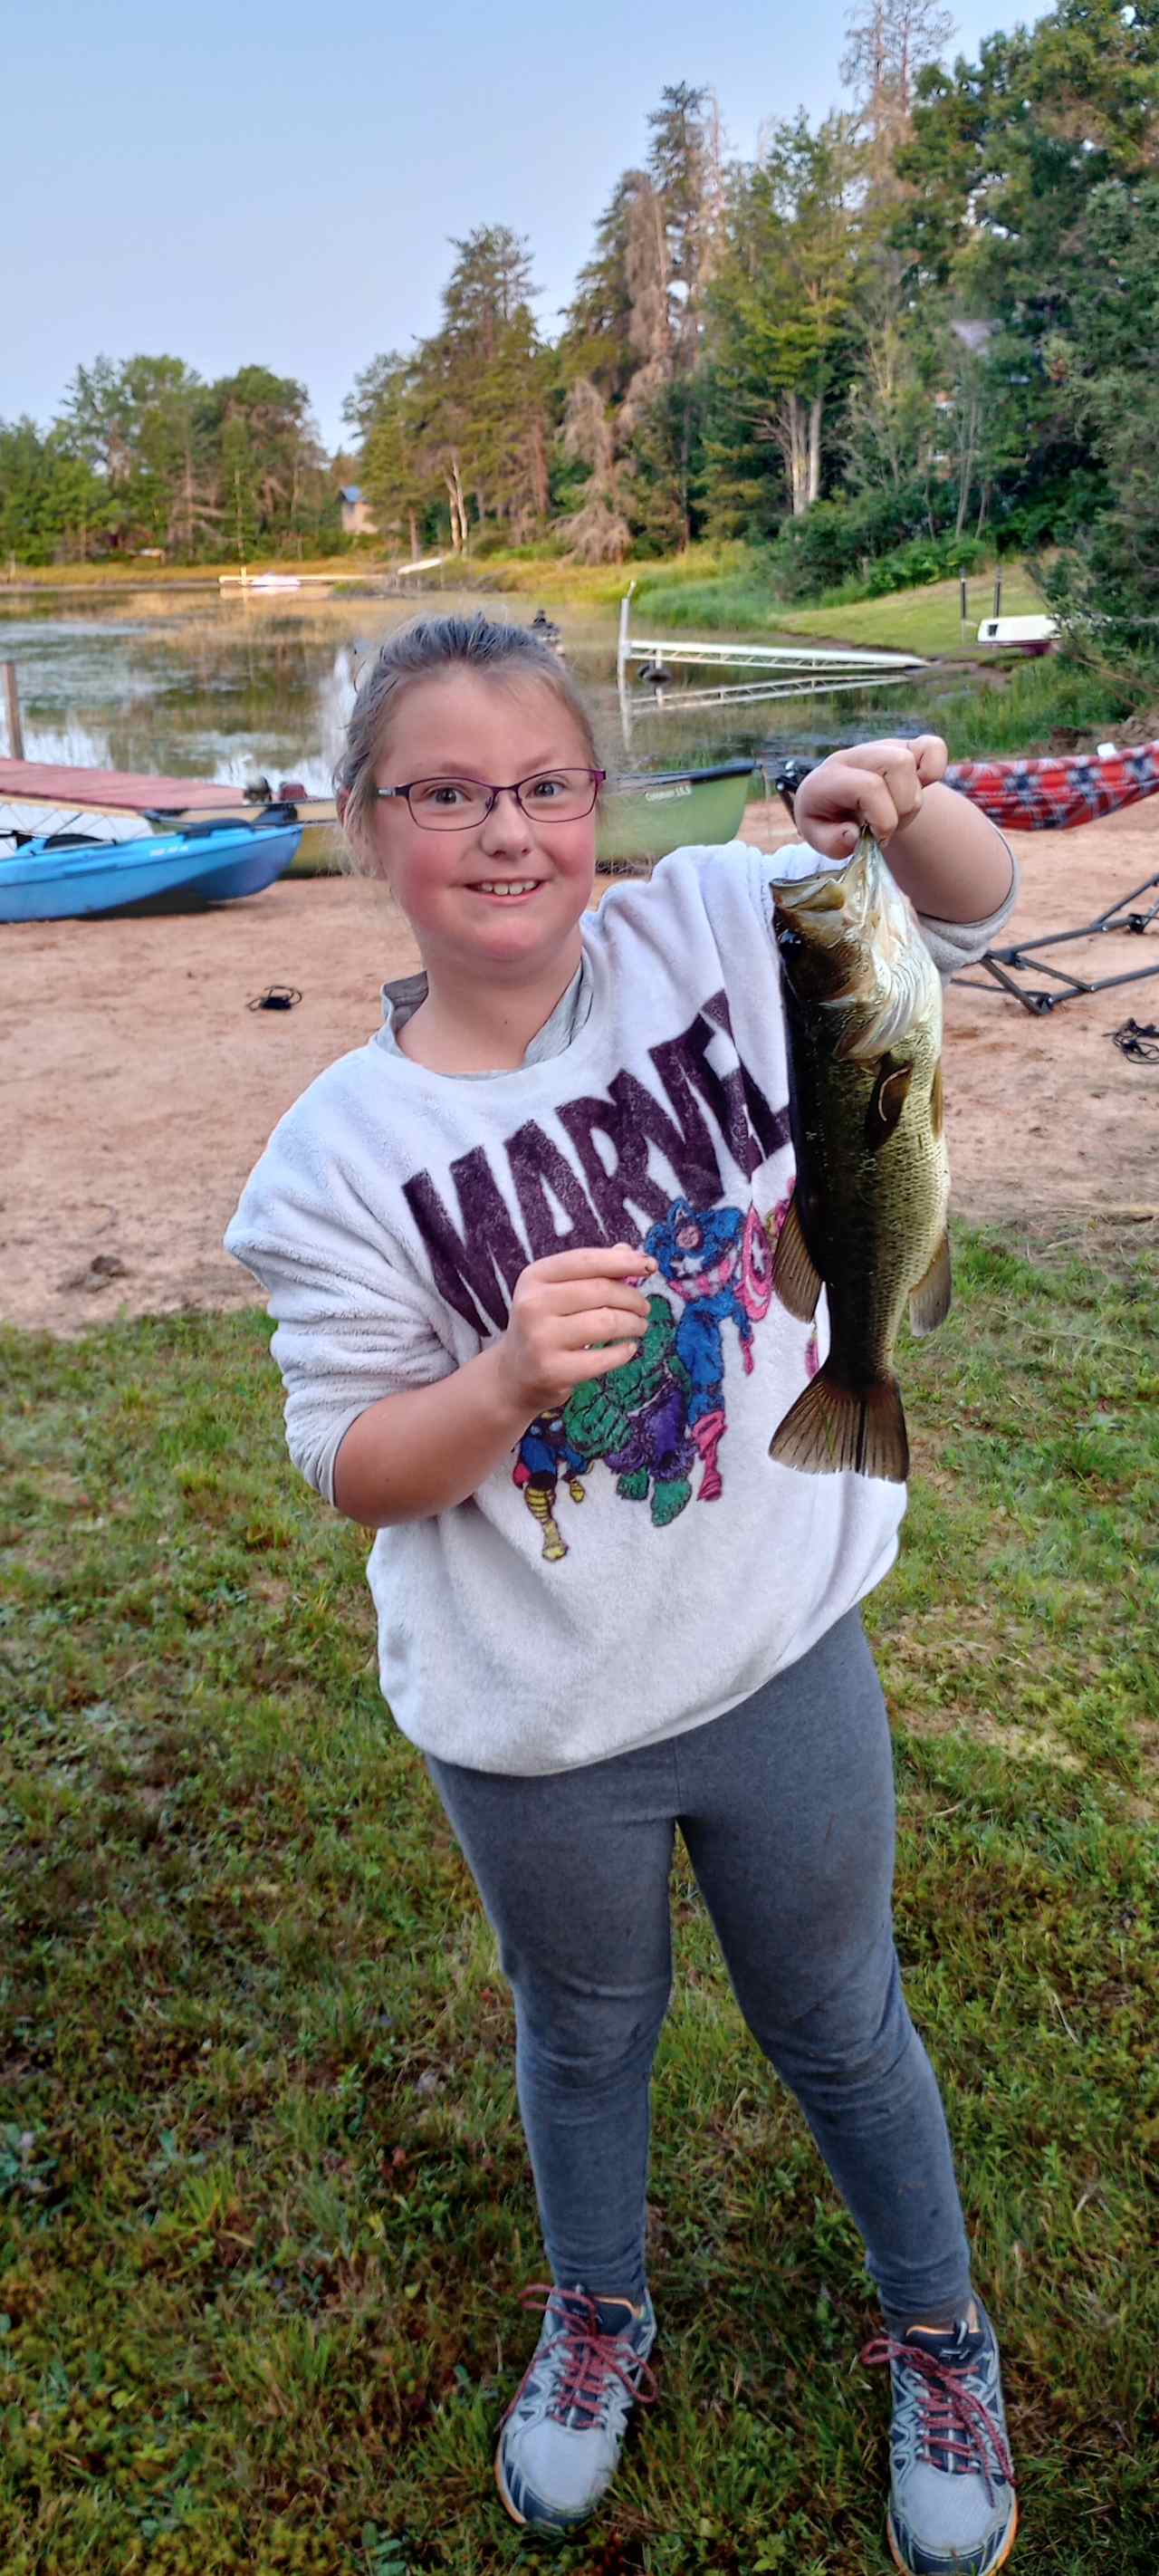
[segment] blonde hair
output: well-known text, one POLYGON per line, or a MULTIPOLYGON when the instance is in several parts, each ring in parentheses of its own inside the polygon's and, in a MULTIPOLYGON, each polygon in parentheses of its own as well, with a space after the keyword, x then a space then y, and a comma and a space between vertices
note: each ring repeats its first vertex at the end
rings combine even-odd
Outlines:
POLYGON ((382 751, 390 717, 409 685, 458 668, 501 684, 533 679, 549 689, 577 726, 590 767, 599 767, 591 716, 578 688, 554 651, 527 627, 497 622, 480 613, 417 617, 388 636, 361 677, 342 752, 332 775, 337 798, 343 799, 342 822, 356 867, 360 861, 360 841, 374 813, 375 797, 374 765, 382 751))

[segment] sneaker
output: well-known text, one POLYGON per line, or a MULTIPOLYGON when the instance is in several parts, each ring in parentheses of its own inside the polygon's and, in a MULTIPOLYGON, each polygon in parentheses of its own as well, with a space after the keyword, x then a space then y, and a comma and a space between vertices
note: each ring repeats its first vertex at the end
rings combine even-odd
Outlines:
POLYGON ((648 2293, 639 2307, 624 2299, 598 2299, 581 2288, 563 2290, 538 2283, 521 2294, 524 2306, 542 2302, 546 2311, 535 2353, 505 2417, 494 2468, 501 2501, 517 2524, 563 2533, 583 2521, 598 2503, 613 2479, 633 2402, 654 2403, 656 2385, 646 2362, 655 2338, 655 2317, 648 2293))
POLYGON ((886 2331, 865 2345, 859 2359, 868 2366, 889 2363, 892 2377, 891 2488, 887 2533, 894 2564, 910 2576, 987 2576, 1004 2564, 1014 2546, 1018 2517, 1002 2394, 997 2339, 986 2312, 975 2299, 968 2319, 958 2319, 952 2330, 911 2326, 901 2341, 886 2331))

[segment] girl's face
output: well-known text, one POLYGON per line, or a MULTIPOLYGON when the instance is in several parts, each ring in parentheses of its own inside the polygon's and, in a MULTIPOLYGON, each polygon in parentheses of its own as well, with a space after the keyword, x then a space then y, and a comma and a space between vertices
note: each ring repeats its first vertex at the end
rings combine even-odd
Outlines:
MULTIPOLYGON (((378 801, 370 827, 378 866, 414 930, 425 963, 529 979, 575 951, 577 923, 592 894, 595 859, 596 815, 559 823, 546 814, 527 815, 511 795, 503 795, 482 823, 467 829, 426 829, 414 821, 405 799, 378 801)), ((444 774, 505 786, 555 767, 590 767, 590 754, 568 709, 538 679, 498 683, 457 669, 410 686, 391 718, 383 749, 374 765, 375 784, 394 787, 444 774)))

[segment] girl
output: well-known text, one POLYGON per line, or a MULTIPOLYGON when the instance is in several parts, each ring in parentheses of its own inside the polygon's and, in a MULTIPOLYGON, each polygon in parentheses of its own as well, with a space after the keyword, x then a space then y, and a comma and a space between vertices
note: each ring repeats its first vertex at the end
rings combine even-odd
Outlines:
POLYGON ((1013 861, 994 827, 941 783, 946 746, 934 737, 859 745, 814 769, 796 798, 806 845, 769 858, 744 844, 680 850, 591 910, 599 769, 588 714, 559 659, 528 633, 478 617, 420 620, 388 640, 362 682, 337 777, 339 808, 357 866, 387 884, 415 932, 424 972, 384 991, 384 1025, 312 1083, 274 1130, 225 1239, 268 1289, 292 1458, 329 1503, 377 1533, 369 1564, 384 1695, 425 1758, 494 1929, 516 2002, 518 2091, 551 2273, 537 2348, 501 2428, 495 2475, 515 2520, 557 2533, 581 2523, 609 2487, 632 2403, 650 2398, 655 2321, 644 2268, 650 2069, 669 1994, 668 1872, 678 1824, 750 2030, 796 2098, 864 2240, 885 2323, 861 2359, 890 2365, 894 2401, 888 2538, 897 2565, 922 2574, 998 2568, 1012 2548, 1017 2513, 994 2329, 975 2291, 940 2094, 900 1992, 891 1921, 894 1814, 889 1724, 856 1606, 893 1563, 905 1490, 850 1474, 804 1477, 769 1459, 769 1438, 817 1362, 812 1335, 769 1294, 769 1249, 792 1188, 785 1055, 768 883, 850 854, 863 820, 876 832, 944 973, 982 954, 1013 903, 1013 861))

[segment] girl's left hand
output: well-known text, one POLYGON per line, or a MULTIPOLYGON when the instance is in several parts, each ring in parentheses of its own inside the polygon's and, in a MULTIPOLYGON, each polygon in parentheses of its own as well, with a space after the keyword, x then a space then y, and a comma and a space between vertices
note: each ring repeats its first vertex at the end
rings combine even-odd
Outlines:
POLYGON ((852 854, 863 826, 868 826, 881 847, 921 811, 923 789, 942 780, 949 760, 946 741, 932 734, 906 741, 886 740, 856 745, 831 756, 808 774, 794 797, 794 819, 804 839, 827 858, 844 861, 852 854))

